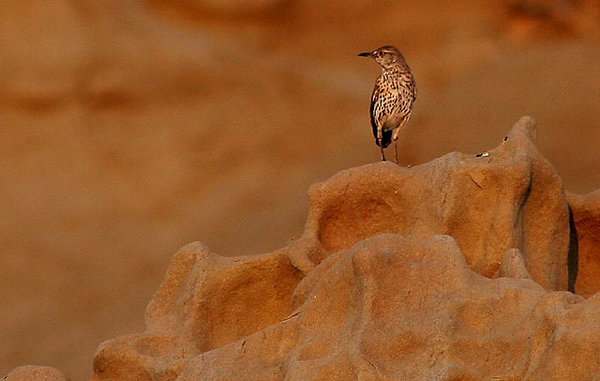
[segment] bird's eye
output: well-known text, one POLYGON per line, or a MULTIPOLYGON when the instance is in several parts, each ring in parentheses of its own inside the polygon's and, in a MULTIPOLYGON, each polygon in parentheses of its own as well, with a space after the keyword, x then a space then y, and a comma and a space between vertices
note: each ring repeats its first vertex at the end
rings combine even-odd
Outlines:
POLYGON ((377 52, 377 56, 380 58, 384 56, 384 52, 380 50, 377 52))

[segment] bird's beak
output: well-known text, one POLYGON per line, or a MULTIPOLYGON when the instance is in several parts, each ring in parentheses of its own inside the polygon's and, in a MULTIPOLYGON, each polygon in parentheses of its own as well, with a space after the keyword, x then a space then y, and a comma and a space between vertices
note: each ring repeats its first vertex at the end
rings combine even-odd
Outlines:
POLYGON ((365 52, 358 54, 358 56, 365 57, 372 57, 372 52, 365 52))

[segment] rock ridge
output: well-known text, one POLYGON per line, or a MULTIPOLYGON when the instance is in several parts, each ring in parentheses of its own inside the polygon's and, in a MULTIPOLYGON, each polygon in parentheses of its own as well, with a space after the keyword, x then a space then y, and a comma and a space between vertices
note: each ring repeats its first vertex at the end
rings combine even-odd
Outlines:
MULTIPOLYGON (((515 124, 504 143, 479 157, 454 152, 426 164, 407 169, 385 162, 345 170, 309 189, 310 209, 303 234, 287 247, 264 255, 227 258, 214 254, 200 242, 187 245, 175 255, 162 285, 146 308, 146 332, 109 340, 98 348, 94 363, 94 380, 131 379, 149 380, 246 379, 266 380, 381 379, 553 380, 598 377, 600 300, 596 295, 586 299, 573 293, 578 258, 584 256, 591 267, 598 265, 593 256, 599 241, 599 193, 583 196, 567 194, 556 171, 536 148, 537 130, 534 120, 526 116, 515 124), (571 358, 575 347, 579 358, 571 358)), ((588 296, 599 290, 589 273, 581 269, 578 283, 588 296)))
MULTIPOLYGON (((94 360, 94 380, 321 380, 326 379, 551 380, 600 378, 600 311, 599 282, 594 275, 600 267, 600 190, 583 196, 565 192, 561 178, 536 148, 538 130, 533 119, 525 116, 514 125, 504 142, 484 155, 476 156, 454 152, 411 169, 384 162, 345 170, 309 188, 309 212, 302 235, 285 248, 255 256, 222 257, 200 242, 189 243, 175 254, 161 285, 146 308, 146 331, 109 340, 99 345, 94 360)), ((10 380, 32 379, 42 373, 50 380, 65 380, 63 373, 44 367, 19 367, 6 377, 10 380)))

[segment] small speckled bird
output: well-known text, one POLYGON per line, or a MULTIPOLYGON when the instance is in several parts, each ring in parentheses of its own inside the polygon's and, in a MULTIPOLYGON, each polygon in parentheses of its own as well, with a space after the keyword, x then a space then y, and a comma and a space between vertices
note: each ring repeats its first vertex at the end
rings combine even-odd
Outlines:
POLYGON ((377 78, 371 99, 370 112, 372 129, 376 144, 380 147, 382 161, 385 161, 384 149, 388 147, 393 139, 395 147, 395 162, 398 163, 397 142, 399 133, 411 117, 413 104, 417 97, 416 82, 404 57, 400 51, 393 46, 383 46, 371 52, 360 53, 359 56, 373 58, 382 68, 382 74, 377 78))

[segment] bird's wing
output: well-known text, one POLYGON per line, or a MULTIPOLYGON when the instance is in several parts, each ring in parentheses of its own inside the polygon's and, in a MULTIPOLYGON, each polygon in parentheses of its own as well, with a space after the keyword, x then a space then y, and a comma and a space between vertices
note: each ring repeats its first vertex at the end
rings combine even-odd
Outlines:
POLYGON ((374 137, 377 139, 377 133, 379 125, 380 117, 380 108, 377 108, 376 105, 379 98, 380 92, 379 79, 376 83, 372 94, 370 106, 370 118, 374 137))
MULTIPOLYGON (((413 75, 409 75, 402 79, 403 85, 399 86, 399 92, 393 93, 396 110, 393 117, 385 123, 389 123, 399 130, 403 128, 406 123, 410 118, 412 113, 413 104, 416 99, 416 84, 413 75)), ((395 134, 400 133, 397 130, 395 134)))
POLYGON ((402 84, 399 89, 400 93, 398 95, 399 99, 398 100, 399 111, 398 113, 401 120, 409 118, 412 111, 412 107, 417 95, 416 83, 414 77, 410 74, 403 76, 402 80, 402 84))
POLYGON ((370 113, 373 136, 377 145, 385 148, 391 143, 392 131, 383 129, 383 114, 384 112, 383 105, 379 103, 382 102, 381 96, 382 96, 378 80, 375 85, 371 99, 370 109, 370 113), (381 143, 379 140, 378 131, 380 127, 382 129, 381 134, 381 143))

